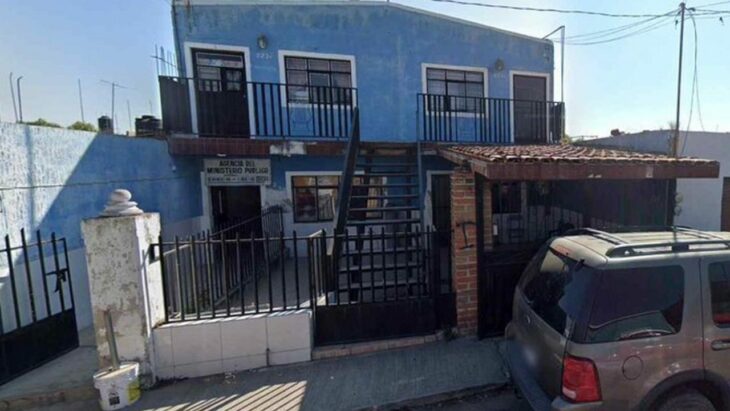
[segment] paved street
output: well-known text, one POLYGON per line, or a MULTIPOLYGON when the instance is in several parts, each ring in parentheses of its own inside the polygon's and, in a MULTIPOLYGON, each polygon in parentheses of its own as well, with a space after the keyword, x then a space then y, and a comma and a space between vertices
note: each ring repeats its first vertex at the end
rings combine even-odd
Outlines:
POLYGON ((518 399, 510 388, 501 392, 484 395, 476 395, 471 397, 458 400, 449 401, 433 405, 413 408, 409 409, 411 411, 531 411, 530 407, 524 400, 518 399))

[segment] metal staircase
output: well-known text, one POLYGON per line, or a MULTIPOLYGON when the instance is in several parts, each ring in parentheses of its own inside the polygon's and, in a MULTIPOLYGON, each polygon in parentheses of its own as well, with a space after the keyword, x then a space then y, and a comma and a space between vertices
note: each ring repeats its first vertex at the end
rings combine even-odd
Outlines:
POLYGON ((343 303, 399 300, 426 294, 427 275, 424 271, 427 246, 422 224, 423 204, 421 169, 418 144, 380 144, 370 143, 359 148, 350 182, 351 188, 343 233, 344 237, 339 248, 336 267, 337 299, 343 303))

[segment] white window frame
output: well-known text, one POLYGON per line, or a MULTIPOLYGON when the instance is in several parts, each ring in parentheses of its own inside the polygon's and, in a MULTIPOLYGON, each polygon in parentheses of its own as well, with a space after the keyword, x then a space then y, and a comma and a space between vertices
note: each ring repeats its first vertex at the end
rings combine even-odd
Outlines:
MULTIPOLYGON (((545 83, 546 85, 546 101, 549 102, 553 101, 552 95, 551 78, 551 73, 515 70, 509 70, 509 86, 510 106, 510 110, 512 114, 511 137, 511 141, 514 145, 515 139, 514 133, 515 131, 514 100, 514 76, 523 76, 542 77, 546 79, 545 83)), ((550 133, 550 119, 549 112, 550 108, 548 104, 546 104, 546 130, 550 133)))
MULTIPOLYGON (((193 61, 192 50, 197 49, 209 50, 213 52, 218 51, 243 53, 244 58, 245 71, 247 86, 247 95, 250 97, 253 91, 250 82, 253 81, 251 77, 251 72, 250 51, 249 47, 197 42, 184 42, 185 66, 186 78, 195 78, 195 73, 193 61)), ((198 135, 196 89, 195 82, 193 81, 188 84, 190 102, 191 122, 191 126, 193 134, 198 135)), ((254 114, 251 98, 248 98, 249 124, 249 131, 252 137, 256 136, 256 125, 253 120, 254 114)))
MULTIPOLYGON (((436 69, 457 70, 461 71, 482 72, 484 80, 483 89, 483 97, 485 98, 489 97, 488 88, 489 81, 488 72, 488 68, 484 67, 468 66, 450 65, 431 63, 421 63, 421 73, 422 93, 427 95, 427 69, 431 68, 436 69)), ((463 112, 455 112, 457 111, 451 113, 452 116, 461 117, 473 117, 477 115, 477 113, 463 112)), ((485 118, 488 118, 489 110, 485 113, 485 118)), ((426 109, 426 114, 431 114, 430 110, 426 109)))
MULTIPOLYGON (((278 50, 279 78, 279 82, 287 86, 285 57, 293 57, 316 58, 324 59, 345 60, 350 62, 351 70, 351 88, 357 89, 357 80, 356 59, 354 55, 337 54, 288 50, 278 50)), ((288 103, 288 107, 297 107, 308 108, 313 106, 313 103, 307 103, 298 102, 294 103, 288 103)), ((282 107, 287 105, 286 87, 281 87, 280 93, 281 97, 282 107)), ((357 107, 357 94, 355 93, 352 103, 353 107, 357 107)), ((332 105, 329 103, 320 103, 323 105, 332 105)))

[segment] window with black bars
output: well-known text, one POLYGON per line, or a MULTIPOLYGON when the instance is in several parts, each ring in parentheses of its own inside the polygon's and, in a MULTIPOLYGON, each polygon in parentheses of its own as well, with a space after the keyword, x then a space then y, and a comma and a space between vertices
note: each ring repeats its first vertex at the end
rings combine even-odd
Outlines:
POLYGON ((470 112, 475 112, 479 111, 481 100, 484 96, 484 72, 433 68, 426 68, 426 89, 428 95, 433 95, 446 96, 443 98, 431 98, 429 101, 429 109, 433 111, 470 112))
POLYGON ((287 92, 287 98, 289 102, 298 103, 326 103, 330 104, 345 103, 349 104, 352 100, 351 88, 352 84, 352 69, 350 61, 345 60, 286 56, 285 61, 287 92))

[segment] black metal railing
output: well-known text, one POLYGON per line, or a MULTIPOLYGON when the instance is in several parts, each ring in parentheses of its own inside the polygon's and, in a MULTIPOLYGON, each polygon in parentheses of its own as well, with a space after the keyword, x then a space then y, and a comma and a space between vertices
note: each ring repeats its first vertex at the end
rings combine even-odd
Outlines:
POLYGON ((425 141, 448 142, 460 142, 518 144, 541 144, 558 143, 562 139, 564 124, 564 104, 560 102, 521 100, 485 97, 462 97, 419 93, 417 102, 419 138, 425 141))
POLYGON ((4 245, 0 245, 0 253, 3 258, 0 262, 0 271, 8 274, 0 276, 0 384, 20 375, 49 361, 77 347, 79 343, 75 315, 73 289, 70 272, 67 244, 65 238, 57 238, 55 232, 48 238, 44 239, 38 230, 34 239, 26 237, 25 230, 21 230, 17 243, 13 244, 9 235, 4 236, 4 245))
POLYGON ((366 233, 335 235, 321 231, 306 237, 298 236, 296 232, 286 235, 241 238, 222 235, 217 238, 161 240, 152 246, 154 256, 160 260, 167 322, 189 321, 198 319, 234 316, 348 304, 372 303, 431 297, 451 292, 450 270, 444 270, 440 258, 443 253, 434 250, 434 237, 437 233, 430 229, 424 232, 394 233, 370 231, 366 233), (343 263, 338 265, 327 254, 328 245, 337 238, 343 246, 343 263), (267 252, 257 253, 257 249, 276 247, 282 258, 272 262, 267 252), (411 251, 396 255, 390 248, 411 251), (357 255, 351 251, 358 249, 357 255))
POLYGON ((163 128, 167 133, 197 134, 204 137, 233 137, 246 138, 252 136, 263 137, 288 138, 347 139, 352 125, 354 110, 357 106, 357 88, 347 87, 301 86, 267 82, 240 82, 161 76, 159 78, 162 112, 163 128))

